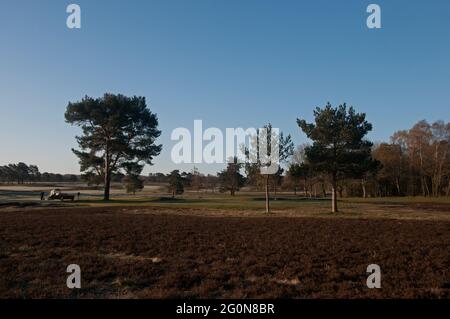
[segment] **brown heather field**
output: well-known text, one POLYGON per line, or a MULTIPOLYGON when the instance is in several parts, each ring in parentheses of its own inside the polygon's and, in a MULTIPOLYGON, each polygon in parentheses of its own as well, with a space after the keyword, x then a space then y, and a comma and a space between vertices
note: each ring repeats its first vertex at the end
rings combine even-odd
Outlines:
POLYGON ((306 206, 305 211, 316 212, 318 218, 283 208, 268 216, 258 211, 229 210, 165 205, 148 206, 40 207, 19 207, 7 206, 0 210, 0 298, 272 298, 450 298, 450 232, 449 207, 448 203, 432 204, 427 202, 410 204, 392 203, 355 203, 342 203, 345 211, 337 216, 321 212, 322 204, 306 206), (69 290, 66 286, 66 266, 74 263, 80 265, 82 273, 82 289, 69 290), (373 263, 380 264, 382 272, 382 289, 368 289, 366 285, 366 266, 373 263), (369 219, 367 211, 377 217, 369 219), (384 218, 390 213, 392 218, 384 218))

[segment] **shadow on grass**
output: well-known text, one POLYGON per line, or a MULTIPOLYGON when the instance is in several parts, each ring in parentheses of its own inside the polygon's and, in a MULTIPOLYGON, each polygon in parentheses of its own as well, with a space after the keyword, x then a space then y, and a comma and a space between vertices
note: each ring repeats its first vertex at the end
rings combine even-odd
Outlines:
MULTIPOLYGON (((299 202, 305 202, 311 201, 309 202, 326 201, 330 201, 330 198, 320 198, 300 197, 270 197, 270 201, 280 201, 299 202)), ((265 201, 265 197, 254 197, 256 198, 252 198, 253 201, 265 201)))
MULTIPOLYGON (((262 203, 265 201, 265 197, 227 198, 220 199, 203 198, 177 197, 173 198, 170 196, 159 196, 161 197, 121 198, 112 198, 108 201, 101 199, 88 199, 76 200, 75 203, 82 204, 125 205, 133 206, 135 205, 168 204, 193 205, 198 205, 202 206, 207 205, 213 207, 229 207, 230 209, 235 207, 250 208, 253 206, 251 205, 246 207, 245 202, 249 203, 262 203)), ((292 203, 292 204, 303 203, 321 203, 331 201, 327 198, 292 197, 272 197, 270 202, 274 203, 278 202, 287 204, 292 203)))
POLYGON ((98 200, 82 200, 76 201, 77 203, 84 204, 126 204, 133 205, 140 204, 163 203, 178 203, 182 204, 191 203, 196 203, 200 200, 186 199, 182 198, 162 197, 153 197, 155 198, 143 199, 111 199, 108 201, 102 199, 98 200))

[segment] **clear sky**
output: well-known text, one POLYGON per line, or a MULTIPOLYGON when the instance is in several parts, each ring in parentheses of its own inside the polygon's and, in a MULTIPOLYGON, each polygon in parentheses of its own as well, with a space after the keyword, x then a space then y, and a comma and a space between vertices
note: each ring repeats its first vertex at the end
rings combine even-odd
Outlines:
MULTIPOLYGON (((20 161, 38 165, 42 171, 65 173, 80 173, 77 160, 70 149, 76 146, 74 137, 80 130, 64 122, 64 112, 68 102, 80 100, 85 94, 96 97, 106 92, 145 96, 152 111, 159 115, 163 152, 146 172, 167 171, 176 167, 170 160, 171 147, 170 134, 175 127, 192 128, 194 119, 202 119, 205 127, 259 127, 268 122, 292 135, 297 144, 307 141, 295 123, 298 116, 312 120, 312 109, 330 102, 334 105, 345 102, 366 113, 375 128, 369 137, 374 141, 387 141, 394 131, 410 127, 420 119, 450 121, 450 0, 420 1, 340 0, 280 1, 257 0, 103 1, 98 0, 46 1, 0 0, 0 165, 20 161), (80 4, 82 12, 82 29, 72 31, 66 27, 66 6, 71 3, 80 4), (366 8, 371 2, 381 5, 382 30, 369 30, 366 25, 366 8)), ((201 171, 214 172, 218 166, 201 166, 201 171)), ((181 169, 191 169, 194 165, 186 165, 181 169)))

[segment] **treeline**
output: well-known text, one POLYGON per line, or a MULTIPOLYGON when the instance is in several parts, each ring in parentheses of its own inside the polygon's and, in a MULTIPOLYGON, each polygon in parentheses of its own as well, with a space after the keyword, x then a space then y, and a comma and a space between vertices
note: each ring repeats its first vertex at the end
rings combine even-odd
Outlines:
POLYGON ((0 166, 0 183, 14 183, 21 184, 39 182, 76 182, 80 180, 79 176, 71 174, 58 174, 45 172, 43 173, 40 172, 38 166, 34 165, 29 165, 23 162, 20 162, 16 164, 11 164, 0 166))
MULTIPOLYGON (((450 196, 450 124, 442 121, 437 121, 431 124, 426 121, 422 120, 409 129, 395 132, 391 138, 390 143, 382 143, 372 146, 372 157, 379 163, 372 168, 367 170, 363 176, 358 178, 344 178, 337 184, 337 191, 341 197, 348 196, 374 197, 391 196, 450 196)), ((316 196, 325 195, 329 187, 330 182, 326 175, 318 174, 313 170, 305 157, 304 149, 308 147, 307 144, 298 147, 292 159, 287 174, 282 183, 284 188, 298 189, 308 196, 316 196)))
MULTIPOLYGON (((336 191, 340 197, 424 196, 450 196, 450 124, 442 121, 437 121, 431 124, 425 121, 420 121, 410 129, 399 131, 394 133, 389 143, 379 143, 372 146, 371 151, 372 161, 360 164, 363 168, 363 174, 356 174, 354 178, 349 174, 342 178, 337 179, 336 191)), ((263 191, 267 182, 267 175, 260 174, 259 168, 251 164, 238 164, 235 160, 231 160, 227 167, 215 176, 202 174, 195 168, 190 172, 184 172, 174 171, 169 174, 157 173, 152 173, 146 178, 146 182, 159 183, 170 183, 169 189, 177 189, 177 185, 182 184, 183 189, 187 188, 197 191, 203 190, 229 192, 232 196, 243 187, 254 190, 263 191)), ((310 144, 305 144, 297 147, 284 169, 280 167, 276 174, 271 175, 268 184, 275 199, 278 191, 290 191, 310 197, 327 197, 331 191, 332 183, 329 175, 314 169, 314 164, 310 163, 305 153, 310 144)))
POLYGON ((437 196, 444 195, 449 196, 450 188, 450 123, 445 123, 442 121, 438 121, 431 124, 423 120, 414 125, 410 130, 397 131, 392 137, 390 144, 384 143, 377 146, 374 150, 374 157, 378 159, 383 165, 381 169, 374 178, 376 185, 376 190, 375 195, 383 196, 400 195, 400 196, 407 195, 437 196))
POLYGON ((161 183, 174 184, 174 176, 176 176, 176 179, 183 185, 183 189, 187 188, 194 191, 207 190, 213 192, 219 191, 219 177, 215 175, 209 174, 206 175, 199 172, 199 170, 195 167, 191 172, 181 172, 178 170, 174 170, 168 174, 158 173, 150 173, 145 179, 146 182, 151 183, 161 183))
MULTIPOLYGON (((450 196, 450 123, 439 121, 432 123, 422 120, 409 129, 395 132, 388 143, 375 144, 371 148, 372 161, 366 165, 361 163, 363 174, 350 175, 337 179, 336 190, 339 197, 424 196, 450 196)), ((190 172, 182 172, 175 170, 168 174, 158 173, 151 173, 147 176, 140 175, 141 169, 134 172, 129 169, 126 175, 119 173, 112 174, 111 182, 122 183, 129 193, 142 190, 144 183, 159 183, 168 184, 169 191, 174 195, 183 193, 185 188, 192 191, 229 192, 232 196, 243 187, 262 191, 268 185, 275 199, 279 190, 290 191, 310 197, 327 197, 332 187, 330 175, 314 168, 315 164, 305 155, 310 144, 305 144, 297 147, 287 163, 268 179, 266 175, 261 174, 258 166, 246 163, 242 164, 231 158, 226 168, 215 175, 200 173, 196 167, 190 172)), ((79 175, 70 174, 40 173, 38 166, 19 163, 0 166, 0 182, 22 184, 40 182, 84 182, 90 185, 101 185, 104 181, 104 177, 91 173, 79 175)))
POLYGON ((178 170, 174 170, 166 175, 160 173, 150 174, 148 180, 161 183, 162 182, 168 183, 168 190, 172 193, 172 197, 184 193, 185 188, 189 188, 194 191, 207 190, 213 193, 217 191, 224 192, 229 191, 232 196, 245 184, 245 177, 240 172, 241 165, 236 163, 236 158, 227 165, 227 168, 217 174, 217 176, 209 174, 207 175, 201 174, 196 167, 190 172, 181 172, 178 170))

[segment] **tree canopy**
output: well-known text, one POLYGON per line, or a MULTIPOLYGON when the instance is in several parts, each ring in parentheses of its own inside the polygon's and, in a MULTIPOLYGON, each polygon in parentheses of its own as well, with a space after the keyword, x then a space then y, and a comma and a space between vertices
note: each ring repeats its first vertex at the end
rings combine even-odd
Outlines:
POLYGON ((290 135, 284 136, 283 132, 277 132, 269 122, 261 130, 257 130, 256 135, 252 136, 250 141, 251 147, 242 146, 247 160, 245 169, 247 173, 247 177, 252 183, 259 179, 262 179, 265 186, 265 208, 266 213, 270 213, 270 203, 269 190, 270 176, 273 175, 275 176, 280 172, 279 167, 294 153, 294 145, 290 135))
POLYGON ((372 125, 365 119, 366 115, 363 113, 356 113, 353 107, 347 108, 345 103, 334 109, 329 102, 323 109, 317 107, 314 112, 315 123, 308 123, 303 119, 297 119, 298 125, 302 130, 313 142, 313 144, 305 148, 305 154, 308 161, 314 170, 328 174, 331 182, 332 190, 332 212, 338 212, 336 193, 337 181, 348 176, 362 175, 372 167, 371 149, 373 144, 369 141, 365 139, 366 134, 372 130, 372 125))
POLYGON ((152 113, 147 106, 145 97, 117 95, 107 93, 101 98, 84 97, 81 101, 68 103, 65 115, 66 122, 82 127, 82 135, 76 137, 80 150, 72 150, 79 159, 81 172, 90 172, 102 177, 104 181, 104 199, 109 201, 109 193, 112 173, 122 170, 131 163, 152 164, 152 159, 160 153, 163 145, 156 144, 156 140, 160 135, 161 131, 157 129, 158 121, 156 114, 152 113))
POLYGON ((172 194, 173 199, 176 195, 180 195, 184 193, 184 189, 183 178, 181 175, 179 170, 173 170, 169 175, 168 177, 169 181, 169 190, 172 194))
POLYGON ((224 192, 226 191, 230 191, 230 196, 234 196, 236 191, 238 191, 243 186, 245 182, 245 178, 240 172, 243 164, 239 163, 237 157, 235 157, 230 159, 227 165, 227 168, 218 173, 219 182, 220 186, 220 191, 224 192))

